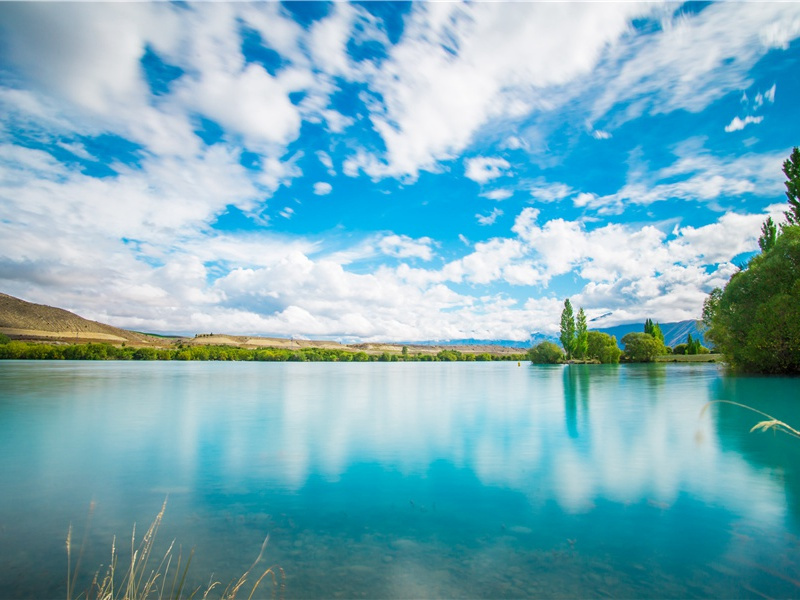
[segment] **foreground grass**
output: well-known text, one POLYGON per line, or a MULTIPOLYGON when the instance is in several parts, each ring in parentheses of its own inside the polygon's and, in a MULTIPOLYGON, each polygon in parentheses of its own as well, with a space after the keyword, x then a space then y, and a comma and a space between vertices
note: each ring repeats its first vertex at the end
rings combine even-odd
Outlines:
POLYGON ((724 357, 720 354, 716 354, 710 353, 708 354, 682 355, 672 355, 674 354, 663 355, 656 358, 656 362, 663 363, 701 363, 724 362, 724 357))
POLYGON ((180 549, 176 555, 174 539, 155 567, 153 552, 154 542, 166 508, 166 499, 160 511, 137 547, 135 524, 131 535, 130 562, 120 565, 115 536, 112 542, 110 563, 103 574, 99 570, 95 573, 89 588, 76 596, 74 586, 80 571, 81 558, 85 547, 88 525, 75 564, 72 568, 72 526, 68 531, 66 543, 67 549, 67 600, 126 600, 204 598, 218 597, 222 600, 235 600, 241 594, 249 600, 254 598, 257 590, 266 588, 262 583, 271 584, 271 598, 283 598, 285 589, 285 575, 280 567, 271 566, 262 571, 255 569, 262 560, 269 538, 267 536, 255 561, 239 578, 232 581, 223 589, 220 581, 212 581, 204 588, 186 589, 186 579, 193 555, 193 549, 185 560, 180 549))

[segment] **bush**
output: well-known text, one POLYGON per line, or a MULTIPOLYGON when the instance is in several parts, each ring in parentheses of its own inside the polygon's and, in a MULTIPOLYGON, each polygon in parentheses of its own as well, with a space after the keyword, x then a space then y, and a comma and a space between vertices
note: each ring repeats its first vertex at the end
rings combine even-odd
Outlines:
POLYGON ((587 332, 588 344, 587 357, 591 359, 596 359, 605 364, 614 364, 619 363, 622 352, 619 348, 615 337, 605 333, 594 331, 587 332))
POLYGON ((534 364, 557 364, 563 362, 565 355, 563 351, 555 343, 544 341, 529 349, 526 357, 534 364))
POLYGON ((666 353, 666 348, 663 343, 650 334, 636 332, 632 332, 625 335, 621 340, 625 348, 625 356, 627 361, 634 362, 654 362, 657 356, 661 355, 666 353))

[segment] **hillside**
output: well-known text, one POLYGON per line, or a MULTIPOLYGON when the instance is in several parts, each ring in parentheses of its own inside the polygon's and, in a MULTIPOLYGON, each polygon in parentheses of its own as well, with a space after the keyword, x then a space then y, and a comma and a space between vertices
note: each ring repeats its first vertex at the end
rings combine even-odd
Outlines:
POLYGON ((155 337, 121 329, 86 319, 63 309, 28 302, 0 292, 0 332, 14 339, 31 340, 77 342, 87 342, 130 343, 138 345, 163 345, 164 342, 155 337))

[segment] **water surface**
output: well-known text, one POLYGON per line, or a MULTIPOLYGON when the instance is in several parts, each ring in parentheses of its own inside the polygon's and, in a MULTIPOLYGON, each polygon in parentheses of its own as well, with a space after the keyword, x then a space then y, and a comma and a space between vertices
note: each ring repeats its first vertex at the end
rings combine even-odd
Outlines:
POLYGON ((83 562, 86 577, 108 560, 113 535, 129 539, 134 521, 142 531, 169 497, 159 540, 196 548, 190 575, 198 586, 213 577, 226 582, 248 568, 268 533, 267 561, 286 570, 286 597, 798 597, 800 585, 800 441, 784 435, 748 433, 760 417, 731 405, 715 404, 700 415, 708 401, 722 399, 750 404, 793 424, 800 424, 800 379, 727 376, 715 365, 539 366, 511 363, 236 363, 6 362, 0 369, 0 597, 64 597, 66 588, 65 536, 70 522, 81 537, 92 502, 94 506, 83 562))

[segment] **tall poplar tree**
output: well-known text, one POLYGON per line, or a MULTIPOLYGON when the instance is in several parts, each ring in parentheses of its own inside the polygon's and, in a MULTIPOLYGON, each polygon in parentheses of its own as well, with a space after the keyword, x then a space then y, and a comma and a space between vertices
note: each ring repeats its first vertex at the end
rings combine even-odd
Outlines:
POLYGON ((565 299, 564 308, 561 315, 560 330, 560 341, 568 359, 572 359, 575 346, 576 328, 573 309, 569 299, 565 299))
POLYGON ((576 321, 576 332, 574 352, 575 358, 582 359, 586 358, 586 356, 588 349, 588 329, 586 316, 582 307, 579 310, 576 321))

